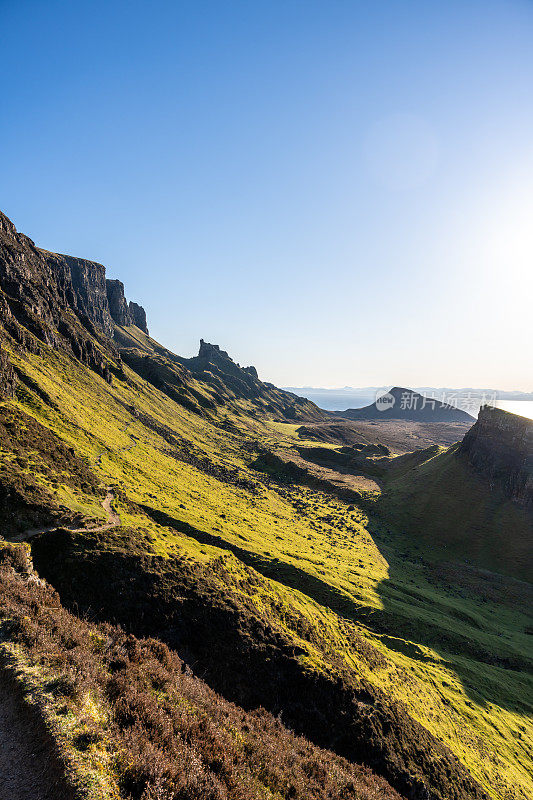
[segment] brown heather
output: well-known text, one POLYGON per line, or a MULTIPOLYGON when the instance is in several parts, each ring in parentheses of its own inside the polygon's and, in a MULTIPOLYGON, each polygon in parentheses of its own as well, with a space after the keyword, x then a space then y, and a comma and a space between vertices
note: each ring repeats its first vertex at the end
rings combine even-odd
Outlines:
POLYGON ((87 715, 82 732, 73 742, 79 752, 99 744, 115 755, 112 762, 122 798, 134 800, 265 800, 271 798, 299 800, 398 800, 400 796, 383 780, 364 767, 356 766, 290 732, 280 721, 262 709, 248 713, 220 697, 192 672, 166 645, 155 639, 140 639, 108 624, 94 625, 64 610, 55 591, 34 575, 26 547, 3 544, 0 549, 0 633, 2 640, 18 645, 32 664, 49 677, 45 689, 71 709, 83 714, 83 698, 92 697, 107 713, 106 724, 87 715))

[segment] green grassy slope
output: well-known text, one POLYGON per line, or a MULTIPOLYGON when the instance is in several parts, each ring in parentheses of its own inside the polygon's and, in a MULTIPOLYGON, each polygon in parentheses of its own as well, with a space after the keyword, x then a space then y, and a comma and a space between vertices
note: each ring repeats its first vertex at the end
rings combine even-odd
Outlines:
MULTIPOLYGON (((259 418, 248 400, 221 407, 214 419, 191 412, 125 366, 123 379, 115 375, 111 385, 64 354, 45 348, 37 355, 10 348, 11 361, 40 389, 41 396, 27 387, 3 407, 28 415, 54 433, 98 478, 97 484, 64 477, 52 480, 44 469, 31 474, 58 506, 89 518, 105 517, 99 505, 106 485, 116 486, 123 528, 101 535, 45 534, 33 542, 37 562, 71 602, 78 585, 83 604, 94 591, 103 609, 114 607, 115 616, 132 625, 136 607, 148 616, 172 598, 178 611, 183 596, 193 609, 206 609, 197 619, 212 636, 222 660, 212 665, 190 631, 181 632, 179 643, 203 660, 199 665, 214 682, 218 672, 221 688, 246 697, 250 686, 233 684, 224 662, 236 669, 224 644, 226 633, 208 627, 214 619, 223 619, 242 652, 257 653, 253 638, 259 629, 264 632, 263 648, 280 668, 289 670, 297 686, 341 686, 358 693, 362 719, 375 719, 385 744, 381 757, 400 786, 407 764, 414 781, 426 781, 435 797, 451 798, 450 785, 457 786, 457 797, 477 797, 475 790, 432 741, 442 742, 492 798, 524 800, 533 795, 528 747, 532 746, 530 656, 523 586, 504 580, 499 593, 466 568, 453 577, 405 547, 404 539, 378 517, 311 488, 276 484, 252 469, 256 441, 267 447, 283 442, 285 434, 264 418, 259 418), (121 608, 114 582, 124 583, 126 573, 133 580, 139 605, 121 608), (395 722, 405 733, 400 765, 394 762, 395 722), (388 739, 382 726, 387 719, 392 731, 388 739), (425 739, 419 724, 436 740, 425 739), (93 573, 93 585, 80 579, 93 573)), ((167 628, 177 625, 171 608, 165 611, 167 628)), ((335 746, 335 730, 331 732, 327 746, 335 746)))
POLYGON ((509 500, 495 487, 488 491, 488 483, 471 469, 463 456, 457 454, 457 445, 443 452, 436 450, 422 451, 414 461, 409 455, 396 460, 406 462, 391 471, 386 489, 379 502, 380 509, 404 531, 408 532, 416 541, 430 547, 435 557, 466 560, 477 566, 525 580, 531 579, 532 539, 531 534, 533 519, 526 509, 509 500))

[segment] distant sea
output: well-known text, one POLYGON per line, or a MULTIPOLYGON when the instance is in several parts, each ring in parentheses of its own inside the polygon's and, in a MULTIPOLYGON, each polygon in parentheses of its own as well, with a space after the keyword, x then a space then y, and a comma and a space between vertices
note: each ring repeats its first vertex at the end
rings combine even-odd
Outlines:
POLYGON ((507 401, 503 400, 496 403, 498 407, 515 414, 523 416, 533 420, 533 401, 507 401))
MULTIPOLYGON (((376 390, 352 390, 348 389, 338 390, 319 389, 303 387, 286 387, 291 391, 310 400, 323 409, 333 411, 337 410, 341 411, 351 408, 360 408, 372 404, 376 398, 376 390)), ((512 413, 533 419, 533 400, 498 400, 492 401, 491 396, 487 394, 487 402, 512 413)), ((478 411, 470 401, 468 405, 464 403, 464 410, 473 415, 477 415, 478 411)), ((440 397, 440 393, 436 392, 436 396, 440 397)), ((422 394, 424 390, 418 389, 422 394)), ((460 401, 459 408, 463 405, 460 401)), ((378 392, 381 394, 383 390, 378 392)))

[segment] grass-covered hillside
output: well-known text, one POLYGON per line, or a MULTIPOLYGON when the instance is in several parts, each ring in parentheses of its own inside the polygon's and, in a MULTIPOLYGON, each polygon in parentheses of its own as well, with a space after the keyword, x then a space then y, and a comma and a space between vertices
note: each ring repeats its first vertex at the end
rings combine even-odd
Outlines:
MULTIPOLYGON (((157 639, 138 639, 113 626, 89 624, 64 610, 55 591, 35 577, 25 544, 0 546, 0 654, 14 691, 33 707, 52 739, 50 756, 64 768, 52 776, 54 798, 180 798, 194 800, 255 800, 259 798, 286 798, 348 800, 399 800, 399 795, 383 780, 367 769, 353 764, 294 735, 263 709, 248 713, 221 698, 193 674, 180 658, 157 639)), ((52 796, 43 785, 34 787, 35 796, 52 796)), ((49 768, 41 778, 50 779, 49 768)))
POLYGON ((298 436, 300 425, 321 417, 316 406, 260 382, 253 368, 242 369, 207 348, 195 360, 175 357, 134 326, 115 326, 114 342, 106 341, 77 311, 72 317, 110 368, 96 370, 56 328, 61 318, 41 312, 41 328, 30 329, 6 282, 3 291, 14 318, 1 337, 6 391, 0 406, 2 534, 7 541, 26 538, 37 573, 59 594, 15 574, 8 563, 3 578, 4 647, 24 661, 24 670, 42 687, 53 714, 63 714, 65 725, 52 726, 72 764, 93 756, 108 797, 183 798, 401 797, 417 800, 461 800, 468 798, 526 800, 533 795, 531 776, 531 622, 527 617, 529 584, 462 564, 454 553, 444 561, 380 508, 379 495, 390 460, 379 447, 355 455, 349 464, 334 441, 323 446, 333 454, 325 468, 304 451, 317 445, 298 436), (185 790, 179 782, 191 767, 213 789, 185 790), (206 685, 179 678, 182 660, 206 685), (51 689, 66 676, 73 698, 51 689), (121 625, 123 632, 81 623, 76 614, 102 625, 121 625), (168 747, 173 756, 160 767, 158 753, 168 747), (339 788, 353 781, 352 795, 339 788))
MULTIPOLYGON (((525 746, 531 743, 528 641, 524 585, 457 567, 444 569, 408 550, 400 532, 354 504, 350 505, 319 489, 275 478, 253 468, 258 449, 290 446, 294 427, 247 415, 247 400, 208 419, 179 405, 128 368, 111 385, 67 355, 47 349, 37 356, 12 349, 10 359, 27 381, 19 384, 16 397, 3 405, 12 441, 3 440, 5 481, 33 506, 27 527, 34 527, 39 509, 46 523, 51 513, 62 519, 74 514, 76 529, 84 518, 87 528, 107 521, 100 505, 107 486, 114 486, 122 525, 101 533, 45 533, 30 540, 38 571, 54 585, 68 606, 123 625, 136 634, 161 637, 227 698, 250 708, 263 705, 303 735, 353 761, 367 763, 407 797, 413 785, 426 785, 431 797, 482 797, 474 782, 490 796, 526 798, 531 790, 525 746), (32 426, 50 431, 50 446, 42 435, 23 437, 32 426), (62 447, 86 467, 69 465, 62 447)), ((13 524, 3 527, 6 538, 19 534, 22 523, 13 510, 13 524)))
POLYGON ((467 561, 477 566, 524 580, 532 579, 533 538, 532 534, 533 514, 526 506, 507 497, 497 482, 492 482, 489 492, 487 479, 472 468, 459 445, 443 450, 428 450, 424 459, 406 469, 398 469, 392 472, 385 491, 379 503, 381 510, 416 541, 429 547, 436 557, 467 561))

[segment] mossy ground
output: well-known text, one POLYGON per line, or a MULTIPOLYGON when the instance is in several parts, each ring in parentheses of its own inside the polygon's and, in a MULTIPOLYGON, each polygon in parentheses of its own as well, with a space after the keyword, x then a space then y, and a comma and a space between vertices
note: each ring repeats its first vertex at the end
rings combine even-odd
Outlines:
MULTIPOLYGON (((457 566, 458 580, 436 579, 430 559, 379 517, 307 487, 270 483, 250 468, 254 443, 283 445, 294 436, 295 427, 255 418, 248 403, 218 413, 216 423, 184 409, 125 367, 126 381, 114 377, 112 386, 64 355, 45 350, 41 356, 11 353, 12 362, 27 373, 54 403, 49 404, 27 389, 9 406, 36 418, 86 461, 101 483, 97 486, 55 485, 41 472, 39 479, 63 505, 88 517, 103 517, 99 503, 104 485, 117 487, 117 505, 124 527, 136 531, 138 546, 164 558, 187 557, 193 563, 208 565, 223 557, 225 569, 238 578, 243 562, 265 576, 269 606, 297 610, 320 634, 318 646, 299 639, 300 660, 312 670, 328 670, 327 646, 341 656, 347 669, 403 703, 414 719, 445 743, 493 798, 525 800, 533 795, 529 754, 532 746, 530 656, 524 601, 526 587, 503 581, 500 596, 481 590, 478 581, 457 566), (349 620, 358 636, 382 654, 383 663, 370 665, 350 643, 349 620), (160 434, 158 426, 170 428, 187 452, 204 460, 202 469, 187 461, 178 447, 160 434), (212 473, 207 464, 222 468, 221 475, 237 473, 248 480, 247 489, 212 473)), ((297 635, 286 614, 279 612, 279 624, 292 640, 297 635)), ((264 588, 252 600, 261 606, 266 601, 264 588)), ((116 547, 119 530, 109 537, 110 547, 116 547)))

